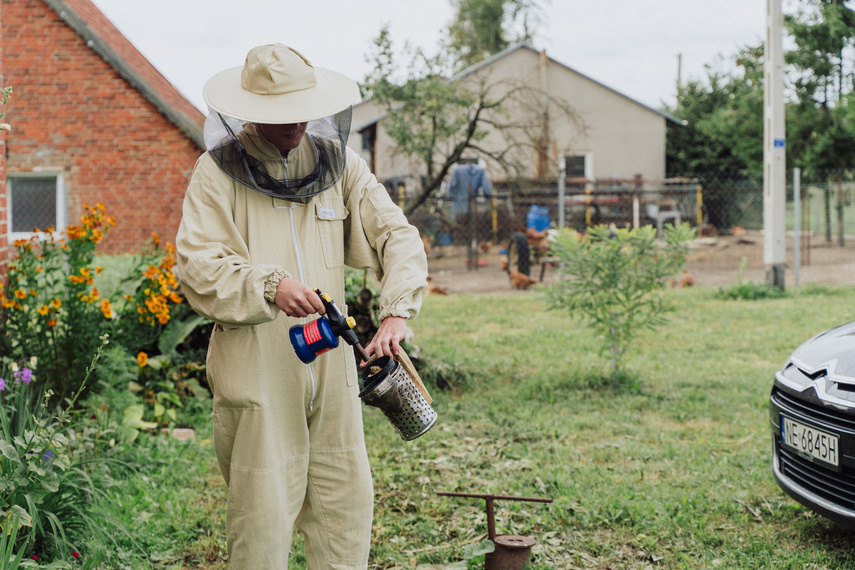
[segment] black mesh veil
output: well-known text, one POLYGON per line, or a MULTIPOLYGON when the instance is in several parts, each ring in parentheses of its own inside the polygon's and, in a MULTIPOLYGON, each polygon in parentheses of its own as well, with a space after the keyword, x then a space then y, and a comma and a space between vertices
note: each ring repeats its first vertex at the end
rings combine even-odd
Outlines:
POLYGON ((335 115, 309 122, 302 143, 286 156, 264 151, 266 146, 258 141, 264 138, 256 131, 255 126, 214 112, 209 114, 205 127, 205 140, 208 151, 222 170, 238 183, 269 196, 305 204, 313 197, 336 184, 345 170, 347 141, 350 129, 352 112, 349 107, 335 115))

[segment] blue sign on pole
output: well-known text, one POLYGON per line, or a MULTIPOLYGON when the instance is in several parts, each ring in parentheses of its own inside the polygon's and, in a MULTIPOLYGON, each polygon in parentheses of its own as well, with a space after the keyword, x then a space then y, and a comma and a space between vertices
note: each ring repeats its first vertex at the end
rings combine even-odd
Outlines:
POLYGON ((784 148, 785 146, 785 139, 781 138, 778 138, 774 139, 773 144, 774 148, 784 148))

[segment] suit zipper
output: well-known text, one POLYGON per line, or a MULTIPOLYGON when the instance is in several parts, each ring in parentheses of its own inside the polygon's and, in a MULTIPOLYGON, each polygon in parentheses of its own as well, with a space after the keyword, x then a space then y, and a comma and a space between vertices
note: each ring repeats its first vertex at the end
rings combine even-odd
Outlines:
MULTIPOLYGON (((305 276, 301 252, 297 235, 295 223, 294 210, 295 206, 286 207, 289 211, 291 222, 291 230, 300 281, 304 284, 306 284, 305 276)), ((316 382, 312 363, 307 364, 311 383, 311 398, 309 404, 309 411, 313 411, 313 407, 316 394, 316 382)), ((303 318, 302 321, 304 324, 308 322, 308 318, 303 318)))

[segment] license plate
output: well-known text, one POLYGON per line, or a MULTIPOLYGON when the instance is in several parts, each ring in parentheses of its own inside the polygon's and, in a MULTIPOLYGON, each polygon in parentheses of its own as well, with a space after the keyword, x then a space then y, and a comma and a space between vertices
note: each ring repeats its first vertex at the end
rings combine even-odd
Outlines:
POLYGON ((835 466, 839 466, 839 438, 835 435, 822 431, 785 417, 781 416, 781 439, 782 443, 810 457, 835 466))

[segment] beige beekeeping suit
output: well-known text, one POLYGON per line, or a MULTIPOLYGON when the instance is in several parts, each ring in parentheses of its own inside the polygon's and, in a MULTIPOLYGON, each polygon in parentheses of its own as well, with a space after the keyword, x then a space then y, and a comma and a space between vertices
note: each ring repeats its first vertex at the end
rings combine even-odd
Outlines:
MULTIPOLYGON (((227 536, 231 568, 253 570, 286 568, 295 523, 306 535, 306 553, 310 568, 363 568, 367 566, 373 503, 372 483, 364 444, 356 366, 351 349, 343 344, 306 366, 296 357, 287 335, 290 327, 307 321, 288 317, 264 297, 286 275, 329 294, 344 309, 344 266, 373 268, 382 285, 380 316, 416 317, 426 283, 427 265, 420 237, 356 153, 348 150, 346 170, 337 184, 304 204, 276 199, 240 185, 222 172, 208 152, 198 160, 183 206, 183 219, 176 239, 181 287, 193 309, 216 322, 209 346, 207 374, 214 394, 214 444, 221 471, 228 485, 227 536)), ((249 153, 263 160, 273 176, 285 177, 280 153, 249 125, 239 137, 249 153)), ((289 177, 305 175, 314 149, 307 136, 288 156, 289 177)))

